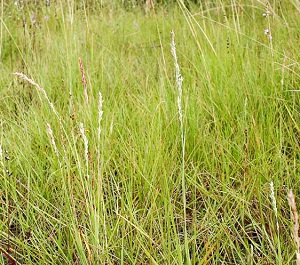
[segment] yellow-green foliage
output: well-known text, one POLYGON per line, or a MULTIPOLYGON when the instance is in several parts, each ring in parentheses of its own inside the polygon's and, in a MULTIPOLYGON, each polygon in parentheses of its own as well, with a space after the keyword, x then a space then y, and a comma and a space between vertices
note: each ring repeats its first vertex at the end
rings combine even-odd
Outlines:
POLYGON ((289 189, 293 189, 297 201, 299 197, 299 145, 300 141, 299 74, 300 8, 296 0, 272 1, 142 1, 2 1, 0 14, 0 263, 37 264, 292 264, 295 259, 295 244, 292 235, 293 228, 287 196, 289 189), (175 74, 174 58, 171 51, 171 29, 175 32, 177 62, 183 79, 182 90, 178 89, 175 74))

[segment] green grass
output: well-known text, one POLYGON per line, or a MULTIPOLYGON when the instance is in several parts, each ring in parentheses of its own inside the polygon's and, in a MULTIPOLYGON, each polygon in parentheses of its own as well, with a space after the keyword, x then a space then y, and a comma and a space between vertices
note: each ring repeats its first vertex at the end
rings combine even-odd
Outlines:
POLYGON ((290 188, 300 199, 299 162, 300 125, 299 68, 300 57, 299 40, 300 9, 295 0, 271 1, 267 5, 258 1, 202 1, 202 5, 190 4, 187 10, 182 2, 157 5, 148 13, 142 4, 133 7, 134 2, 124 7, 117 1, 56 1, 47 7, 41 4, 37 6, 28 2, 18 6, 1 0, 0 52, 0 170, 0 263, 23 264, 295 264, 295 244, 292 234, 293 224, 287 198, 290 188), (176 85, 174 59, 171 52, 171 33, 174 29, 178 62, 183 79, 182 100, 183 120, 180 124, 178 112, 178 89, 176 85), (80 57, 83 61, 89 98, 86 103, 78 61, 80 57), (99 139, 99 91, 103 97, 101 132, 99 139), (277 215, 272 204, 270 182, 274 182, 277 215), (12 73, 21 71, 39 86, 34 85, 12 73), (272 39, 263 33, 266 28, 271 29, 272 39), (55 147, 46 124, 51 126, 55 147), (261 16, 268 9, 272 14, 267 17, 261 16), (80 129, 80 122, 84 128, 84 136, 80 129), (50 102, 42 91, 38 86, 44 89, 50 102))

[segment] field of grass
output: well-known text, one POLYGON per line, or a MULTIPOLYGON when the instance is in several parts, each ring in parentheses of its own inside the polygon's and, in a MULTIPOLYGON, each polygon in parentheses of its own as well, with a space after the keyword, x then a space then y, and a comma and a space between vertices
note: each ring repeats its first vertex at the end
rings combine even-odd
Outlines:
POLYGON ((299 250, 295 210, 291 210, 287 197, 291 188, 300 203, 300 163, 300 6, 297 0, 269 1, 247 0, 201 1, 197 4, 189 3, 188 8, 181 2, 147 4, 130 1, 57 0, 53 1, 1 1, 0 13, 0 264, 296 264, 296 254, 299 250))

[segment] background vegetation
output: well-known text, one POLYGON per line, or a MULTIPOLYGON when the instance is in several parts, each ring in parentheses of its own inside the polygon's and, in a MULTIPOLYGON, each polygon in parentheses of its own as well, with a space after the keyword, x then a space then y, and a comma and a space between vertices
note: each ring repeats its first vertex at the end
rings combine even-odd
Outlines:
POLYGON ((5 1, 1 0, 0 48, 0 237, 0 263, 5 264, 294 264, 296 249, 292 232, 293 227, 287 195, 291 188, 299 199, 299 151, 300 139, 299 70, 300 6, 297 0, 269 1, 246 0, 210 1, 76 1, 5 1), (171 29, 175 32, 176 48, 180 70, 183 77, 182 96, 176 84, 174 60, 171 51, 171 29), (179 119, 178 106, 182 107, 182 125, 179 119), (27 76, 13 74, 20 71, 27 76))

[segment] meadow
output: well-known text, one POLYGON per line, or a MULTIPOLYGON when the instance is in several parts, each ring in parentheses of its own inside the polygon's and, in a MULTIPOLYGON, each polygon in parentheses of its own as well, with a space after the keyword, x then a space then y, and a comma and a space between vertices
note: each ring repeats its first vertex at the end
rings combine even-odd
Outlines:
POLYGON ((298 222, 294 199, 300 203, 299 173, 300 147, 300 47, 300 6, 298 0, 266 1, 255 0, 152 1, 82 0, 24 1, 2 1, 0 13, 0 264, 265 264, 300 264, 300 241, 298 235, 298 222))

